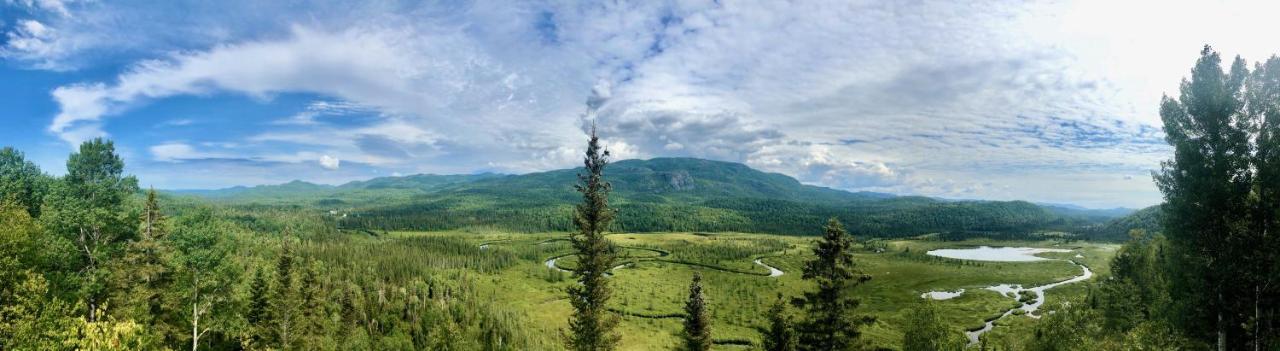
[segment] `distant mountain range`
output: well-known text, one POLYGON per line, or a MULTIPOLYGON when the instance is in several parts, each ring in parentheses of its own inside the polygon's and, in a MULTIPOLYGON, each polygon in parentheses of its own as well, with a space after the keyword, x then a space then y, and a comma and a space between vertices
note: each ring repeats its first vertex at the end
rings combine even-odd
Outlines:
MULTIPOLYGON (((941 232, 1024 233, 1041 230, 1069 230, 1092 227, 1134 211, 1127 209, 1098 210, 1058 204, 1034 204, 1022 201, 958 201, 870 192, 852 192, 803 184, 787 175, 758 171, 743 164, 690 158, 658 158, 647 160, 621 160, 610 165, 604 173, 613 186, 612 203, 619 212, 614 231, 728 231, 815 234, 828 217, 839 217, 855 232, 878 236, 899 236, 941 232)), ((210 190, 179 190, 171 192, 236 203, 299 204, 326 209, 337 209, 351 215, 342 221, 344 226, 376 229, 446 230, 476 226, 496 227, 520 231, 569 230, 572 205, 581 198, 573 189, 579 169, 567 169, 525 174, 423 175, 384 177, 332 186, 296 181, 283 184, 210 190)))

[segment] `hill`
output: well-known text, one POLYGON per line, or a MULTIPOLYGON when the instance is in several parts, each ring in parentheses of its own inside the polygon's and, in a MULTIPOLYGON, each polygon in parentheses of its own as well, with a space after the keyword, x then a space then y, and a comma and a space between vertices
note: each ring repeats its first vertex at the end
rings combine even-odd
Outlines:
POLYGON ((1155 205, 1137 211, 1127 216, 1112 219, 1098 225, 1090 227, 1085 231, 1085 235, 1092 239, 1098 240, 1121 241, 1128 240, 1130 230, 1135 229, 1141 229, 1150 232, 1159 232, 1161 229, 1161 224, 1163 213, 1163 209, 1162 205, 1155 205))
MULTIPOLYGON (((677 231, 726 231, 792 234, 816 234, 828 217, 840 217, 856 234, 876 236, 902 236, 944 232, 961 232, 1003 236, 1020 235, 1044 229, 1072 230, 1100 221, 1093 217, 1056 213, 1036 204, 1020 201, 945 201, 932 198, 846 191, 808 185, 781 174, 757 171, 743 164, 687 158, 658 158, 649 160, 623 160, 610 165, 605 174, 613 186, 612 205, 619 211, 613 230, 637 232, 677 231)), ((492 227, 526 232, 570 230, 572 205, 580 199, 573 187, 578 169, 567 169, 519 175, 498 176, 455 182, 396 201, 351 207, 341 222, 344 227, 383 230, 442 230, 472 227, 492 227)))

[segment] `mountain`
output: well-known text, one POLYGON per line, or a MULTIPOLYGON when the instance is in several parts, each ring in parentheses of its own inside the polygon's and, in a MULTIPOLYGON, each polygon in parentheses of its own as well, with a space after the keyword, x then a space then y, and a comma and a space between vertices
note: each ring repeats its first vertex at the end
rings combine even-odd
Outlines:
POLYGON ((402 200, 416 194, 427 193, 449 185, 505 176, 500 174, 489 173, 466 175, 444 175, 422 174, 406 176, 381 177, 363 181, 355 181, 336 186, 310 183, 298 180, 276 185, 262 185, 250 187, 240 186, 220 189, 204 190, 169 190, 174 194, 195 196, 207 199, 236 203, 299 204, 311 204, 319 206, 332 206, 338 204, 355 204, 394 200, 402 200))
MULTIPOLYGON (((658 158, 647 160, 623 160, 609 165, 604 174, 612 186, 611 203, 618 212, 613 229, 617 231, 649 232, 662 231, 727 231, 793 234, 817 234, 828 217, 840 217, 855 234, 876 236, 901 236, 946 232, 987 233, 997 235, 1024 234, 1043 229, 1067 230, 1101 221, 1084 215, 1062 214, 1024 201, 945 201, 931 198, 845 191, 803 184, 785 175, 759 171, 742 164, 689 158, 658 158)), ((401 200, 353 207, 340 224, 348 228, 442 230, 480 226, 519 231, 563 231, 572 229, 572 208, 581 198, 574 190, 577 168, 544 172, 491 177, 447 184, 401 200)))
POLYGON ((1120 207, 1105 209, 1093 209, 1071 204, 1045 203, 1036 203, 1049 210, 1059 214, 1070 216, 1076 216, 1089 217, 1104 220, 1127 216, 1137 211, 1135 209, 1120 207))

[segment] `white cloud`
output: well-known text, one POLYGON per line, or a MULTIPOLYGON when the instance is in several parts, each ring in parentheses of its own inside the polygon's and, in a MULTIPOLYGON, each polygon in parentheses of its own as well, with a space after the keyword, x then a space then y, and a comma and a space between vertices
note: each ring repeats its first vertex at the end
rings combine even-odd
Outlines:
POLYGON ((336 158, 332 157, 328 155, 322 155, 319 160, 319 164, 324 168, 330 170, 334 170, 338 169, 340 164, 340 160, 336 158))
MULTIPOLYGON (((286 8, 269 15, 230 19, 214 14, 189 19, 197 24, 163 23, 140 25, 138 31, 112 32, 91 18, 105 13, 122 18, 137 16, 105 4, 102 11, 10 28, 4 57, 52 64, 114 46, 145 57, 114 79, 67 85, 52 91, 60 109, 48 129, 69 143, 100 135, 111 118, 127 118, 139 105, 176 96, 234 93, 269 102, 278 94, 311 93, 321 98, 300 113, 230 141, 259 147, 244 158, 306 163, 326 157, 382 167, 438 167, 429 169, 531 171, 576 165, 592 117, 616 157, 693 156, 735 161, 833 187, 981 198, 1027 198, 1040 201, 1074 200, 1100 204, 1144 205, 1159 199, 1144 177, 1118 185, 1126 175, 1141 174, 1166 157, 1154 108, 1161 92, 1173 91, 1203 42, 1256 58, 1280 50, 1267 38, 1266 17, 1277 6, 1261 1, 1209 7, 1191 2, 1076 3, 815 1, 799 3, 622 1, 594 6, 478 1, 457 6, 364 4, 357 6, 313 5, 304 21, 286 8), (374 121, 357 125, 335 125, 347 114, 374 115, 374 121), (188 37, 187 46, 139 48, 137 43, 165 43, 188 37), (1116 199, 1079 197, 1095 190, 1116 199), (1131 18, 1148 18, 1158 25, 1140 26, 1131 18)), ((216 147, 169 146, 168 158, 220 152, 216 147)))
POLYGON ((68 3, 77 2, 74 0, 9 0, 11 2, 23 5, 27 7, 48 11, 61 16, 70 16, 67 5, 68 3))

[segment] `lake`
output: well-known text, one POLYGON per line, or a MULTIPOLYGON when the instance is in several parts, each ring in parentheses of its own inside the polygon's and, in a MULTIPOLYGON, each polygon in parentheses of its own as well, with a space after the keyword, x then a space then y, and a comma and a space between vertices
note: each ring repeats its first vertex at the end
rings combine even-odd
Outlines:
POLYGON ((1072 250, 1064 249, 1032 248, 1028 247, 997 247, 981 246, 976 248, 954 249, 940 249, 928 251, 927 254, 934 256, 958 259, 985 261, 1012 262, 1028 262, 1050 260, 1046 258, 1035 256, 1036 254, 1050 252, 1069 252, 1072 250))

